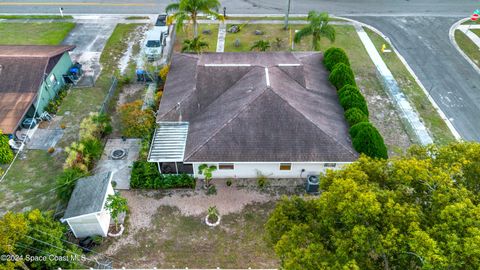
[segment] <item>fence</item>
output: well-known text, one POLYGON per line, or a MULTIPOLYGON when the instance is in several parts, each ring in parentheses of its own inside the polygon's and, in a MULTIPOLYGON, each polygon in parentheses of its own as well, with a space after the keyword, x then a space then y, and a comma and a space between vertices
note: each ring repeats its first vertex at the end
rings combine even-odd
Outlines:
POLYGON ((116 88, 118 84, 118 80, 117 78, 113 76, 112 78, 112 82, 109 89, 107 94, 103 102, 99 111, 100 114, 102 114, 106 113, 107 109, 112 98, 115 92, 116 88))

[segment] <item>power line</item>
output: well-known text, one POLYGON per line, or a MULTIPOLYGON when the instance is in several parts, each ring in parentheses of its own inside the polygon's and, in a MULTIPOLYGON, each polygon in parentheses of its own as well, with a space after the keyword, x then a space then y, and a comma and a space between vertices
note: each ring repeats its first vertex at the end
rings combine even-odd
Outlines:
MULTIPOLYGON (((101 253, 99 253, 95 251, 81 246, 75 243, 71 242, 67 240, 65 240, 60 237, 54 237, 66 243, 72 244, 90 252, 103 256, 106 258, 116 261, 124 265, 126 265, 124 262, 112 257, 110 257, 101 253)), ((45 232, 35 228, 31 228, 37 231, 47 235, 51 236, 53 236, 45 232)))

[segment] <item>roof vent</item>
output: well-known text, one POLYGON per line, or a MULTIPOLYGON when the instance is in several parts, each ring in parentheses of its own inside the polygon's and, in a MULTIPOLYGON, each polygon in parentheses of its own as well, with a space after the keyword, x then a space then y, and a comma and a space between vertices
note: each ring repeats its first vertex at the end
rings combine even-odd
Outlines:
POLYGON ((3 66, 4 65, 0 65, 0 76, 2 74, 3 66))

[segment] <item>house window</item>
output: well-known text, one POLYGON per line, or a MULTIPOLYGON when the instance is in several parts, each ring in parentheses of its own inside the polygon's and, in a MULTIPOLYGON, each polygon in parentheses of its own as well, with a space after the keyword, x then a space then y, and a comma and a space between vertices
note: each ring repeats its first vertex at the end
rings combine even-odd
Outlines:
POLYGON ((51 85, 56 85, 57 83, 57 79, 55 75, 53 73, 49 78, 50 85, 53 86, 51 85))
POLYGON ((219 170, 234 170, 234 164, 232 163, 220 163, 218 167, 219 167, 219 170))
POLYGON ((336 163, 324 163, 324 167, 327 168, 335 168, 336 167, 336 163))
POLYGON ((283 171, 290 171, 291 169, 291 163, 280 163, 280 170, 283 171))

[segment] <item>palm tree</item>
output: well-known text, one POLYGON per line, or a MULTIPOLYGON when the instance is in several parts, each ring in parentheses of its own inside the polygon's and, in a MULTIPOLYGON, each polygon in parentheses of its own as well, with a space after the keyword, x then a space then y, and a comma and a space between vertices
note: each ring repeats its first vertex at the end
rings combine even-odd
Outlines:
POLYGON ((179 0, 179 2, 169 4, 165 9, 167 13, 174 12, 173 17, 176 23, 176 28, 178 32, 183 26, 185 20, 190 20, 193 22, 194 36, 195 39, 198 35, 198 25, 197 20, 199 13, 201 13, 223 19, 223 16, 217 13, 218 10, 221 4, 220 4, 219 0, 179 0))
POLYGON ((259 51, 263 51, 263 52, 270 48, 270 42, 266 40, 257 40, 253 45, 250 50, 253 50, 258 49, 259 51))
POLYGON ((199 36, 192 39, 187 39, 183 41, 183 45, 181 51, 184 52, 193 52, 199 54, 205 49, 209 47, 209 45, 208 43, 201 40, 201 36, 199 36))
POLYGON ((307 18, 310 24, 300 30, 295 34, 294 41, 295 43, 299 43, 304 37, 311 35, 312 37, 312 49, 316 50, 316 51, 320 50, 320 41, 323 36, 332 42, 336 41, 335 40, 335 30, 332 26, 328 24, 329 20, 329 15, 325 12, 319 13, 314 11, 310 11, 307 18))

